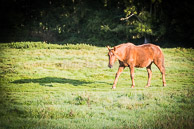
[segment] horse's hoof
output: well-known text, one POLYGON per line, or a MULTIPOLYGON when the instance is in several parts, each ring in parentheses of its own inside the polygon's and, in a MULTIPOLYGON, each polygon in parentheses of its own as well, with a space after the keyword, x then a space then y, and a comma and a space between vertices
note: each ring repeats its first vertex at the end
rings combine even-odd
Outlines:
POLYGON ((145 88, 149 88, 151 86, 146 85, 145 88))
POLYGON ((166 87, 168 85, 164 84, 163 83, 163 87, 166 87))
POLYGON ((112 87, 113 90, 117 88, 116 87, 112 87))
POLYGON ((134 86, 131 86, 131 88, 134 88, 134 86))

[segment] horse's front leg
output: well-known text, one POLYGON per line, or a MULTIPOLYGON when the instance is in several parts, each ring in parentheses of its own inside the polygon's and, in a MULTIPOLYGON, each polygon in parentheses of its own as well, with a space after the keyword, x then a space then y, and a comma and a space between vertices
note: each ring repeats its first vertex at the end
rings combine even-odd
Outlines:
POLYGON ((131 88, 134 88, 135 84, 134 77, 134 66, 130 66, 129 69, 130 67, 130 74, 132 82, 132 84, 131 88))
POLYGON ((112 87, 112 89, 116 89, 116 85, 119 77, 122 72, 123 71, 125 67, 123 67, 119 66, 118 70, 115 77, 114 83, 112 87))

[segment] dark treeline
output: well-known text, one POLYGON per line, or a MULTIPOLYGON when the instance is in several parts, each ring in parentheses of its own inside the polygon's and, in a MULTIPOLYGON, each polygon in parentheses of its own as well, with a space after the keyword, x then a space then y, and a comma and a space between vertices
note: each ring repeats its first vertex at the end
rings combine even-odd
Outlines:
POLYGON ((53 43, 89 43, 94 45, 103 46, 110 44, 115 45, 124 42, 133 42, 137 44, 141 44, 145 42, 153 42, 153 43, 168 47, 173 46, 177 46, 192 47, 194 39, 194 8, 192 1, 184 0, 180 1, 172 0, 1 0, 0 4, 1 8, 1 29, 0 42, 27 41, 45 41, 53 43))

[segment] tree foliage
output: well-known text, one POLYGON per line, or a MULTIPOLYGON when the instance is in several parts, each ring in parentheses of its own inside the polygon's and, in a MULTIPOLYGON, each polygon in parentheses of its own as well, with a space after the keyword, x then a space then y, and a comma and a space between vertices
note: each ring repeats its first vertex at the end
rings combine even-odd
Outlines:
POLYGON ((1 31, 0 40, 1 42, 20 41, 42 41, 64 43, 70 43, 83 42, 103 46, 110 43, 114 45, 124 42, 134 42, 137 44, 142 44, 146 40, 160 44, 166 44, 173 43, 184 46, 192 46, 192 42, 194 41, 194 20, 192 19, 194 10, 192 4, 188 1, 157 0, 100 0, 96 1, 84 0, 43 0, 39 1, 25 0, 2 0, 0 4, 1 6, 1 18, 3 19, 1 22, 1 31))

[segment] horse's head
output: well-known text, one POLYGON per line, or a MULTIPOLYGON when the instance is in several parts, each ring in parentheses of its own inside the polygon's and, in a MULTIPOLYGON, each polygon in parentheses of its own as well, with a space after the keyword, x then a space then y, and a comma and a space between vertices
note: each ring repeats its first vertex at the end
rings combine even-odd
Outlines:
POLYGON ((109 51, 108 53, 109 61, 108 67, 111 68, 113 67, 113 65, 115 62, 117 58, 115 54, 116 47, 115 49, 115 46, 112 50, 108 45, 107 47, 109 51))

